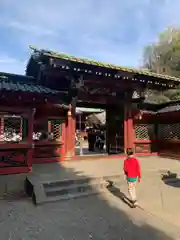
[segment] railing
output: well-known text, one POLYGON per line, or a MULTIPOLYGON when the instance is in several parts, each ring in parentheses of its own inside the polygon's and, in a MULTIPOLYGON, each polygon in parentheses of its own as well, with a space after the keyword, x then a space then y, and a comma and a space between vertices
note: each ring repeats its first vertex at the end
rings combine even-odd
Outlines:
POLYGON ((23 116, 23 114, 21 115, 17 115, 12 113, 10 114, 6 114, 0 113, 0 120, 1 118, 0 125, 0 144, 5 143, 18 143, 24 141, 26 141, 28 136, 28 126, 27 128, 28 123, 28 119, 23 116))
POLYGON ((34 143, 33 158, 33 162, 36 163, 41 163, 48 162, 59 161, 61 157, 61 148, 64 143, 62 141, 62 119, 39 119, 35 121, 33 137, 34 143))
POLYGON ((12 112, 8 111, 10 112, 0 112, 0 167, 2 168, 13 167, 20 167, 27 166, 27 161, 28 149, 32 148, 31 144, 28 144, 28 116, 24 113, 18 113, 12 112))
POLYGON ((180 155, 180 149, 179 151, 180 141, 180 123, 175 123, 169 124, 165 123, 161 124, 162 123, 156 124, 136 124, 134 128, 135 134, 135 138, 136 136, 134 143, 135 151, 138 153, 153 153, 151 152, 166 153, 171 154, 180 155))
POLYGON ((42 119, 35 121, 33 136, 33 140, 37 142, 38 141, 60 141, 60 140, 62 136, 62 120, 60 119, 50 119, 52 120, 46 119, 42 119))

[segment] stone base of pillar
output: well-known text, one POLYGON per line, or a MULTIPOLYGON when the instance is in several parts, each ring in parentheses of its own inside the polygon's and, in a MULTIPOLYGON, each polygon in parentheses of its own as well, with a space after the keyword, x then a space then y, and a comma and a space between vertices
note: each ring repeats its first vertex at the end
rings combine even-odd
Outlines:
POLYGON ((74 152, 70 151, 66 153, 64 157, 64 160, 72 160, 72 159, 74 156, 74 152))

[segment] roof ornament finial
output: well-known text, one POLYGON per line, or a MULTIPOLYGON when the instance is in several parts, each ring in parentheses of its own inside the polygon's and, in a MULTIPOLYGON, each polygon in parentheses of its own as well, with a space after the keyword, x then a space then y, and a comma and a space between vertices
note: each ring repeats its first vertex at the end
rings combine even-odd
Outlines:
POLYGON ((29 45, 29 48, 35 52, 39 52, 39 51, 35 46, 31 45, 29 45))
POLYGON ((33 50, 37 50, 36 49, 33 45, 29 45, 29 48, 33 50))

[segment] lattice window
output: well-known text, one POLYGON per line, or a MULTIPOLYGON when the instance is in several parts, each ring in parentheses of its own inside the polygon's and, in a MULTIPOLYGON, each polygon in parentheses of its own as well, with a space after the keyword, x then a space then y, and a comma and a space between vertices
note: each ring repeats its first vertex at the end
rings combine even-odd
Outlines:
POLYGON ((52 119, 54 120, 42 119, 38 119, 40 120, 36 120, 34 127, 33 140, 37 140, 35 141, 42 140, 59 140, 62 135, 62 120, 58 120, 52 119))
POLYGON ((158 127, 158 139, 161 140, 180 140, 180 123, 175 123, 173 124, 159 124, 158 127))
POLYGON ((18 115, 10 113, 0 113, 0 141, 1 143, 6 142, 11 142, 11 143, 15 142, 19 142, 26 139, 28 135, 28 123, 27 125, 28 120, 21 115, 18 115))
POLYGON ((155 131, 154 124, 136 124, 135 127, 135 135, 137 140, 150 140, 154 139, 155 135, 155 131))
POLYGON ((59 139, 62 135, 62 121, 60 120, 52 120, 50 121, 51 123, 51 131, 53 135, 53 139, 55 140, 59 140, 59 139))

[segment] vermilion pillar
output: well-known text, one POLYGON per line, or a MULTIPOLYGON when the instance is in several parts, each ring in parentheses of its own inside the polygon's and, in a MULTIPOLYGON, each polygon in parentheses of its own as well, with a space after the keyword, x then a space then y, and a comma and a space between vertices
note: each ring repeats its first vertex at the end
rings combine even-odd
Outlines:
POLYGON ((3 135, 4 133, 4 118, 5 117, 1 116, 0 121, 0 135, 3 135))
POLYGON ((60 158, 61 160, 65 160, 64 159, 66 152, 66 125, 65 120, 62 124, 62 133, 61 140, 62 142, 60 158))
POLYGON ((128 147, 130 148, 134 148, 134 139, 135 141, 134 137, 134 133, 133 120, 132 110, 131 105, 129 105, 128 110, 128 121, 127 119, 128 123, 127 122, 128 130, 128 147))
POLYGON ((134 133, 133 120, 131 104, 126 104, 124 107, 124 150, 126 151, 127 148, 133 148, 134 146, 134 133))
POLYGON ((75 139, 76 125, 76 119, 73 113, 72 115, 71 124, 73 125, 71 126, 72 132, 72 143, 71 141, 72 145, 71 147, 73 148, 71 148, 72 154, 72 156, 75 156, 75 139))
POLYGON ((33 138, 34 124, 34 115, 36 110, 34 109, 32 109, 32 111, 30 115, 29 114, 28 123, 28 145, 29 143, 31 147, 28 149, 27 158, 27 163, 29 167, 32 167, 33 162, 33 158, 34 144, 33 138))
POLYGON ((66 147, 66 151, 65 158, 66 160, 70 160, 75 154, 75 145, 74 147, 75 143, 75 120, 73 118, 72 113, 72 109, 70 105, 69 110, 67 116, 66 133, 66 144, 65 142, 66 147))
POLYGON ((106 150, 109 155, 110 153, 110 140, 109 137, 110 139, 109 128, 110 123, 109 120, 109 108, 107 105, 106 110, 106 150))
POLYGON ((124 151, 125 153, 128 146, 128 125, 127 127, 128 123, 128 110, 127 105, 124 105, 124 151))
POLYGON ((52 126, 51 121, 48 121, 48 133, 51 133, 52 126))

